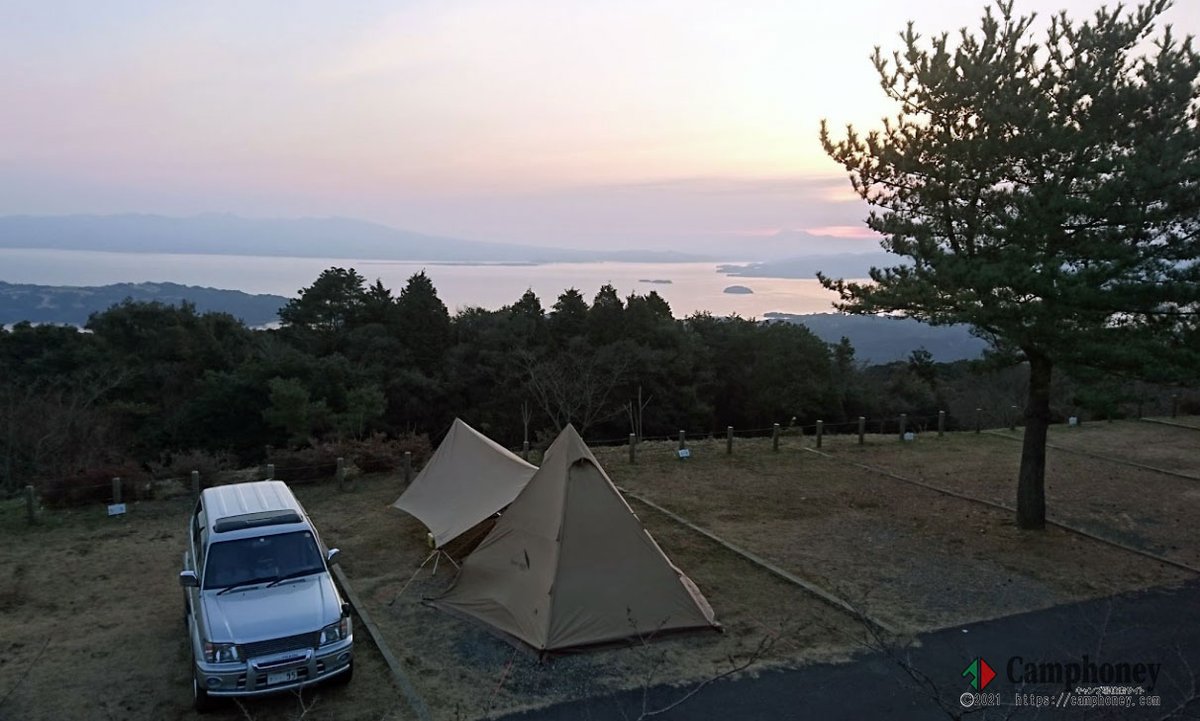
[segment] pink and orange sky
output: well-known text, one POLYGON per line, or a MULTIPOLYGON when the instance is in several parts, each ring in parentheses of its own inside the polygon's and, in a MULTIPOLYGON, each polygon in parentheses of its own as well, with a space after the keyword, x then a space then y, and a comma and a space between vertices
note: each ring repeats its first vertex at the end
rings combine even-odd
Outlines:
MULTIPOLYGON (((925 34, 978 24, 982 1, 858 0, 854 2, 645 0, 596 2, 501 0, 330 3, 326 1, 186 2, 0 2, 0 214, 233 212, 250 216, 347 215, 432 234, 543 245, 705 250, 792 228, 839 236, 861 235, 865 210, 816 141, 819 120, 873 127, 889 109, 868 59, 873 45, 896 48, 896 34, 910 18, 925 34)), ((1091 0, 1023 0, 1017 11, 1090 13, 1100 4, 1091 0)), ((1200 33, 1200 0, 1178 0, 1166 19, 1180 32, 1200 33)))

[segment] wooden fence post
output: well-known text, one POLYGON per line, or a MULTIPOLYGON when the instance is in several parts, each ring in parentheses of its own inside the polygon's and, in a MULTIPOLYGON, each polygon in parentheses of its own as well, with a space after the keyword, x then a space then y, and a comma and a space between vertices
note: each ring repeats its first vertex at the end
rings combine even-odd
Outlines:
POLYGON ((275 467, 273 463, 268 463, 267 466, 266 476, 266 480, 273 480, 275 473, 275 467))
POLYGON ((344 490, 346 478, 346 472, 345 468, 344 457, 336 457, 336 466, 335 477, 339 486, 339 489, 344 490))
POLYGON ((27 517, 28 522, 31 526, 37 522, 36 514, 36 495, 34 486, 30 485, 25 485, 25 494, 27 517))
POLYGON ((122 483, 119 477, 112 478, 112 492, 113 504, 120 504, 122 501, 122 483))
POLYGON ((734 430, 733 426, 727 426, 726 432, 727 450, 727 455, 732 455, 733 450, 734 430))
POLYGON ((864 440, 866 424, 866 418, 862 416, 858 416, 858 425, 857 429, 858 437, 858 441, 859 445, 863 445, 865 441, 864 440))
POLYGON ((905 435, 907 427, 907 413, 901 413, 899 417, 899 440, 903 441, 905 439, 905 435))
POLYGON ((1010 407, 1010 431, 1015 431, 1017 420, 1018 410, 1017 406, 1014 405, 1010 407))
POLYGON ((198 498, 200 494, 200 473, 196 470, 191 471, 191 477, 192 491, 194 498, 198 498))
POLYGON ((981 433, 982 425, 982 408, 976 408, 976 416, 975 431, 977 434, 981 433))
POLYGON ((1180 397, 1177 393, 1172 395, 1171 417, 1174 418, 1178 417, 1180 402, 1180 397))
POLYGON ((945 430, 945 424, 946 414, 944 410, 939 410, 938 415, 938 437, 943 437, 945 430))
POLYGON ((406 485, 410 483, 412 478, 412 451, 405 451, 404 454, 403 470, 404 474, 404 480, 406 485))
POLYGON ((629 463, 632 464, 636 463, 636 442, 637 438, 635 433, 630 433, 628 437, 629 447, 629 463))
POLYGON ((774 423, 773 428, 772 435, 773 451, 777 452, 779 449, 780 423, 774 423))
POLYGON ((823 432, 823 420, 816 420, 816 434, 815 443, 817 448, 822 448, 823 432))
POLYGON ((678 446, 679 450, 684 450, 686 447, 686 434, 684 430, 680 430, 678 438, 678 446))

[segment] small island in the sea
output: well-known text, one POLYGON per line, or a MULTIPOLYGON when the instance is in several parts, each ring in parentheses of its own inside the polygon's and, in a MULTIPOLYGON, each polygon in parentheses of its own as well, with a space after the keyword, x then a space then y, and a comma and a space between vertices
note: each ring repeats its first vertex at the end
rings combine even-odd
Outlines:
POLYGON ((753 294, 754 291, 748 287, 740 285, 731 285, 733 286, 726 287, 723 292, 727 294, 753 294))
POLYGON ((638 281, 639 283, 662 284, 671 284, 674 282, 669 279, 639 279, 638 281))

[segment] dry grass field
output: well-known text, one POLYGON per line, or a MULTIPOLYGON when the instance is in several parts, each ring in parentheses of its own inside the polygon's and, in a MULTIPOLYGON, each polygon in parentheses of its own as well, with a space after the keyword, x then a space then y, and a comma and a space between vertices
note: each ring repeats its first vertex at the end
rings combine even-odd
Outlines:
MULTIPOLYGON (((824 439, 830 459, 804 450, 815 445, 812 438, 785 437, 778 453, 772 453, 769 440, 738 440, 732 457, 726 455, 724 440, 693 443, 691 460, 679 462, 671 444, 645 447, 637 465, 631 467, 615 449, 608 451, 610 475, 620 484, 834 592, 879 619, 906 630, 925 630, 1180 580, 1191 574, 1056 528, 1032 535, 1016 529, 1012 514, 900 482, 846 463, 866 464, 986 499, 992 489, 997 501, 1012 503, 1021 444, 995 437, 951 434, 938 440, 934 433, 911 444, 876 436, 860 447, 853 436, 824 439)), ((1051 452, 1051 464, 1069 463, 1069 476, 1053 465, 1050 489, 1093 486, 1095 474, 1131 472, 1139 478, 1124 487, 1126 507, 1144 506, 1141 472, 1051 452)), ((1181 536, 1188 517, 1200 522, 1200 504, 1192 503, 1190 516, 1181 512, 1192 488, 1187 480, 1174 479, 1153 486, 1159 505, 1174 508, 1166 531, 1146 522, 1136 530, 1162 538, 1181 536)), ((1052 515, 1068 502, 1051 493, 1052 515)), ((1190 557, 1200 551, 1180 545, 1179 556, 1190 557)))
MULTIPOLYGON (((0 699, 0 719, 7 721, 90 719, 121 721, 138 719, 161 720, 193 718, 181 592, 177 583, 191 499, 182 497, 131 504, 126 518, 107 518, 104 507, 46 513, 37 527, 26 526, 23 504, 5 504, 0 520, 4 543, 0 545, 0 699)), ((390 685, 385 664, 368 642, 361 645, 353 684, 347 688, 320 689, 303 702, 314 707, 305 719, 383 719, 402 702, 390 685)), ((250 716, 260 721, 292 720, 299 715, 302 702, 291 694, 245 703, 250 716)), ((245 719, 248 715, 232 704, 213 719, 245 719)))
MULTIPOLYGON (((643 444, 637 465, 629 465, 625 448, 595 449, 613 480, 909 633, 1153 585, 1172 584, 1195 575, 1060 529, 1034 534, 1018 532, 1009 513, 905 484, 851 464, 863 464, 967 494, 1012 504, 1020 444, 994 435, 966 433, 901 443, 892 437, 825 437, 826 458, 812 453, 813 438, 785 437, 777 454, 766 440, 738 440, 733 458, 725 455, 724 440, 692 442, 693 458, 680 462, 669 444, 643 444)), ((344 550, 344 569, 436 719, 473 719, 572 698, 665 682, 681 683, 680 692, 752 655, 767 641, 751 670, 846 658, 861 647, 862 623, 634 500, 633 507, 666 551, 708 597, 726 630, 677 636, 539 661, 475 625, 449 616, 421 602, 449 585, 453 568, 415 572, 426 554, 421 524, 389 506, 403 488, 396 477, 365 477, 346 493, 329 484, 296 488, 328 543, 344 550)), ((0 507, 0 719, 192 719, 185 642, 176 580, 189 502, 186 496, 131 504, 128 517, 105 518, 103 507, 45 513, 37 527, 26 526, 19 502, 0 507)), ((1188 564, 1200 565, 1200 547, 1190 530, 1200 525, 1200 483, 1054 450, 1049 455, 1048 494, 1051 517, 1188 564)), ((319 689, 305 700, 288 695, 226 706, 213 719, 293 720, 310 704, 305 719, 404 719, 413 717, 360 624, 356 678, 347 688, 319 689)), ((1188 473, 1200 465, 1200 432, 1128 422, 1053 429, 1052 443, 1188 473)))

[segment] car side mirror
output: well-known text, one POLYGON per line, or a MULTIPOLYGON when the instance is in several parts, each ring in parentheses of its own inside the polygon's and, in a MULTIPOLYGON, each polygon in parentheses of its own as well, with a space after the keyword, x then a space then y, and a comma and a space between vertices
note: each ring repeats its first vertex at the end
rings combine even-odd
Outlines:
POLYGON ((331 565, 336 564, 341 554, 339 549, 334 548, 327 551, 326 559, 328 564, 331 565))
POLYGON ((199 587, 199 580, 194 570, 184 570, 179 573, 179 582, 182 587, 199 587))

